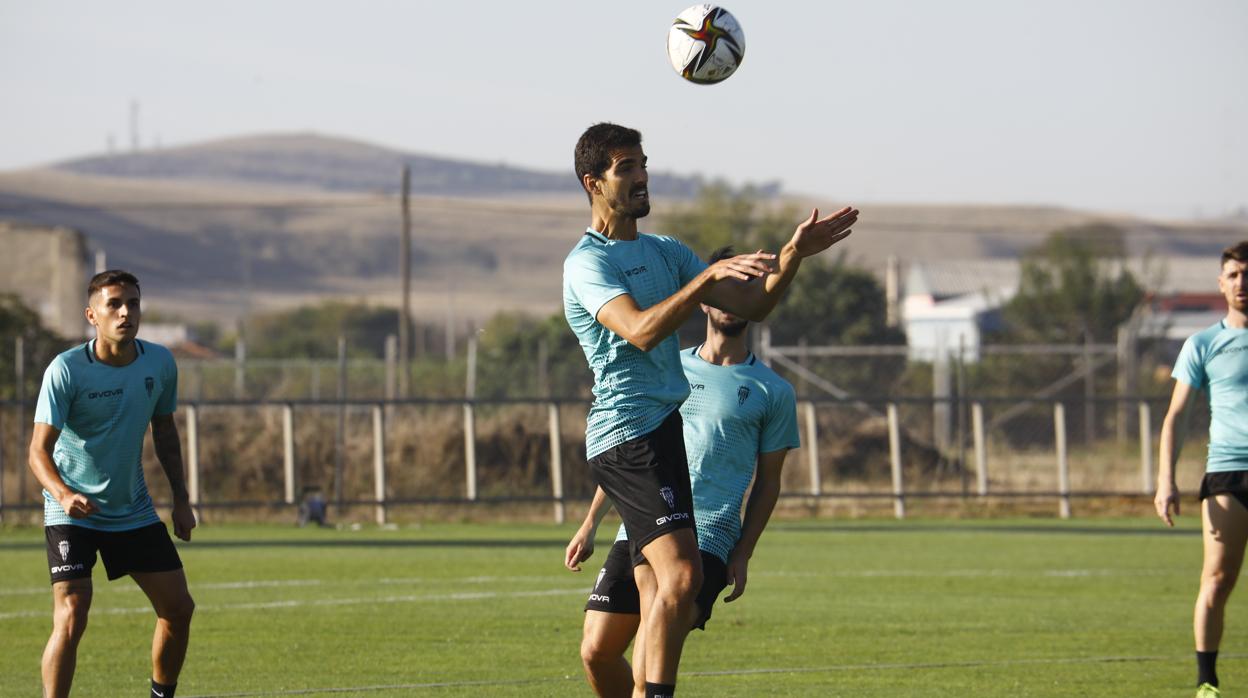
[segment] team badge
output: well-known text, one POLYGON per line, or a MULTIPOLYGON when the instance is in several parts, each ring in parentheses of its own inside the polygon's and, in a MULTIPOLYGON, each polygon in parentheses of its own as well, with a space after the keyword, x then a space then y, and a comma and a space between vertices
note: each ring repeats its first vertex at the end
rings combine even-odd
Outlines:
POLYGON ((144 379, 146 391, 149 397, 151 397, 154 389, 154 378, 149 376, 144 379))
POLYGON ((593 588, 596 592, 597 591, 607 571, 606 567, 603 567, 600 571, 597 578, 593 588))
POLYGON ((58 542, 58 550, 62 558, 62 562, 67 561, 68 555, 70 548, 70 544, 67 540, 63 540, 58 542))
POLYGON ((750 391, 749 387, 743 385, 738 388, 737 394, 739 405, 743 405, 750 395, 750 391))
POLYGON ((673 491, 670 487, 664 486, 658 491, 667 504, 670 510, 675 510, 675 503, 673 491))

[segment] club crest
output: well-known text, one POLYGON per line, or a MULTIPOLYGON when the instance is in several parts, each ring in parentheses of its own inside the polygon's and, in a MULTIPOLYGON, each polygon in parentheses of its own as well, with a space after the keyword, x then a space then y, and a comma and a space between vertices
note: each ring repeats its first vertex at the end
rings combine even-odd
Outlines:
POLYGON ((68 555, 70 548, 70 542, 63 540, 58 542, 58 550, 62 558, 62 562, 67 561, 68 555))
POLYGON ((598 590, 605 575, 607 570, 604 566, 600 571, 597 578, 593 588, 596 592, 598 590))
POLYGON ((146 391, 150 399, 154 389, 154 378, 149 376, 144 379, 146 391))
POLYGON ((659 493, 667 504, 670 510, 675 510, 675 504, 674 493, 670 487, 665 486, 659 489, 659 493))
POLYGON ((737 393, 738 401, 739 405, 743 405, 748 398, 750 394, 750 388, 744 385, 739 387, 737 393))

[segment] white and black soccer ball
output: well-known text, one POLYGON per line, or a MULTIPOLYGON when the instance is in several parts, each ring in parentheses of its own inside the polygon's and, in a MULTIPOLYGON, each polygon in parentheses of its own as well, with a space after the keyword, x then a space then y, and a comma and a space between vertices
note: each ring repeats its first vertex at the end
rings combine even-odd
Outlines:
POLYGON ((723 81, 735 72, 743 59, 745 48, 744 33, 734 16, 723 8, 709 4, 697 4, 686 9, 677 16, 669 30, 667 42, 668 58, 676 72, 684 79, 697 84, 713 84, 723 81))

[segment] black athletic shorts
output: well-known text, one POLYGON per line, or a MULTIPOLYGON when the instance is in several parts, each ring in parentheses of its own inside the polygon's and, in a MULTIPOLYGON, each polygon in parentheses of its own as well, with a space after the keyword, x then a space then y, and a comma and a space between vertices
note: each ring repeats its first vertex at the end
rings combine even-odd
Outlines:
POLYGON ((1226 493, 1232 495, 1243 505, 1248 509, 1248 470, 1236 470, 1232 471, 1206 473, 1202 478, 1199 497, 1201 501, 1213 495, 1226 493))
POLYGON ((682 421, 678 410, 674 409, 658 428, 647 434, 624 442, 589 459, 588 463, 592 476, 610 498, 621 517, 630 540, 638 550, 653 540, 676 530, 695 526, 688 466, 684 442, 682 421))
POLYGON ((90 578, 95 564, 97 551, 103 560, 108 579, 114 580, 135 572, 160 572, 182 569, 182 563, 164 522, 158 522, 140 528, 122 531, 102 531, 74 525, 55 525, 45 527, 46 548, 52 583, 75 579, 90 578))
MULTIPOLYGON (((629 542, 621 540, 614 543, 588 599, 585 610, 624 614, 639 614, 639 593, 634 577, 629 542)), ((703 573, 703 584, 696 598, 699 612, 694 627, 705 630, 705 624, 710 618, 716 598, 727 587, 726 564, 713 554, 701 550, 703 573)))

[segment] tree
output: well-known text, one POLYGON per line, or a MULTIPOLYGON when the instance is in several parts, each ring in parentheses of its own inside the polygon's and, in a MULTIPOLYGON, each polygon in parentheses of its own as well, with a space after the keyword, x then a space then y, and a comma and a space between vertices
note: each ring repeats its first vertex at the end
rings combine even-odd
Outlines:
POLYGON ((24 394, 28 398, 33 397, 38 390, 43 370, 56 354, 68 348, 68 341, 42 325, 39 315, 24 304, 17 295, 9 293, 0 294, 0 365, 8 369, 0 372, 0 398, 12 400, 15 396, 16 337, 23 336, 23 351, 25 362, 24 394))
POLYGON ((996 337, 1000 342, 1064 343, 1085 341, 1115 342, 1118 327, 1126 321, 1144 299, 1144 289, 1121 263, 1115 263, 1124 255, 1123 231, 1111 225, 1100 223, 1059 230, 1051 234, 1040 246, 1026 254, 1021 262, 1019 290, 1001 311, 1005 327, 996 337))

